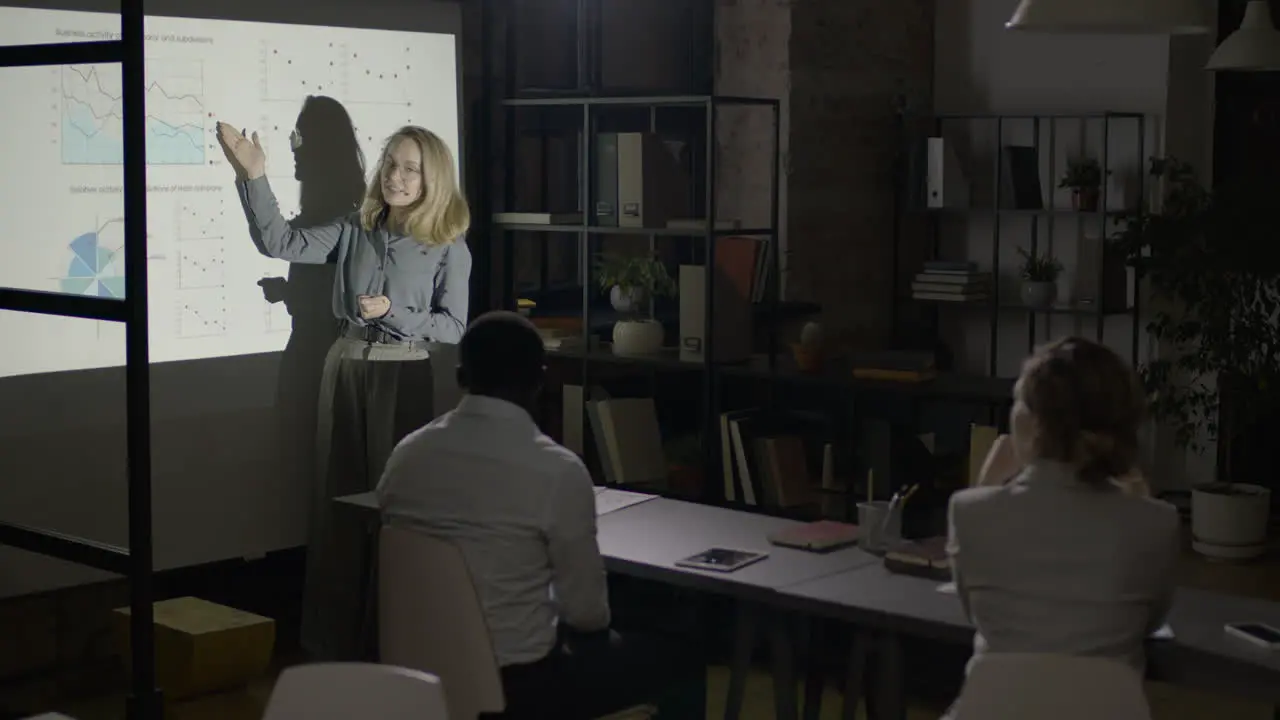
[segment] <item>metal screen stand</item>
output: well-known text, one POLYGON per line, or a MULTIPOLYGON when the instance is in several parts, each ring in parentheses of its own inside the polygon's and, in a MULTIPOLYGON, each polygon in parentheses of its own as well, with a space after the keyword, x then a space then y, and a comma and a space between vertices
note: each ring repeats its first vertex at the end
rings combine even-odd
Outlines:
POLYGON ((146 229, 146 151, 144 41, 144 0, 121 0, 121 39, 110 41, 0 47, 0 68, 10 68, 88 64, 121 64, 122 79, 125 300, 0 288, 0 310, 5 310, 124 323, 126 328, 127 432, 129 548, 125 549, 100 542, 0 521, 0 544, 127 576, 130 584, 132 684, 127 716, 132 720, 161 720, 163 712, 161 695, 155 686, 152 571, 153 567, 146 229))

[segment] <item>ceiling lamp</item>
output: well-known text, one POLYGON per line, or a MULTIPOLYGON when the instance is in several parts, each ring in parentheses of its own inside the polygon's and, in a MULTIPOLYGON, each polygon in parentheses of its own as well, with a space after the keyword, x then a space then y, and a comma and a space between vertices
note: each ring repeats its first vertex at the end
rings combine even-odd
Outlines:
POLYGON ((1205 0, 1022 0, 1007 24, 1006 29, 1033 32, 1095 34, 1158 34, 1175 35, 1208 33, 1212 28, 1205 0))
POLYGON ((1280 32, 1275 28, 1269 5, 1266 0, 1251 0, 1246 7, 1244 16, 1239 28, 1225 39, 1210 58, 1207 69, 1217 71, 1280 71, 1280 32))

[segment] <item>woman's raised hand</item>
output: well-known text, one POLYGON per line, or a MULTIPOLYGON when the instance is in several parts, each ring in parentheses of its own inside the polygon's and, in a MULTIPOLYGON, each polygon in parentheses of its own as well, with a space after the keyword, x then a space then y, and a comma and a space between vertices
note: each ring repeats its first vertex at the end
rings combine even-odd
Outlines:
POLYGON ((1023 469, 1023 463, 1017 456, 1012 439, 1009 435, 1000 435, 996 439, 984 460, 975 487, 997 486, 1005 484, 1018 475, 1023 469))
POLYGON ((229 124, 222 122, 217 122, 218 140, 227 159, 234 167, 238 177, 245 179, 255 179, 264 175, 266 159, 264 151, 255 132, 249 137, 229 124))

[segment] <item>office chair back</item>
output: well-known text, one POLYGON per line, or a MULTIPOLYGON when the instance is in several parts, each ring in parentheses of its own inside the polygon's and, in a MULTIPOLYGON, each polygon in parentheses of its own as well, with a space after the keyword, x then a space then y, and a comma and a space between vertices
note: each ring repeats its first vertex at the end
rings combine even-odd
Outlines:
POLYGON ((951 714, 952 720, 1079 720, 1150 720, 1150 712, 1140 676, 1130 667, 1116 660, 1044 654, 988 653, 974 661, 958 701, 951 714))
POLYGON ((366 663, 319 663, 288 668, 279 677, 266 708, 263 720, 423 720, 449 720, 442 685, 437 678, 424 672, 398 667, 366 663))
POLYGON ((451 543, 413 529, 388 525, 381 529, 379 548, 379 648, 382 662, 432 673, 441 679, 451 719, 473 720, 483 713, 498 713, 506 709, 500 673, 483 610, 462 551, 451 543))

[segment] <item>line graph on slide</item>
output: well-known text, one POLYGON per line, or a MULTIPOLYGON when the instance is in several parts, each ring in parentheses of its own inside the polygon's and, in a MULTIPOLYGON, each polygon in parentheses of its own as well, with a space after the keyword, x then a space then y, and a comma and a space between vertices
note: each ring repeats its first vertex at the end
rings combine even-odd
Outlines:
POLYGON ((68 258, 65 274, 58 279, 58 291, 67 294, 87 295, 115 299, 124 299, 125 293, 123 231, 123 218, 113 218, 97 224, 94 230, 83 233, 68 243, 68 258))
MULTIPOLYGON (((148 59, 146 95, 146 152, 148 165, 206 165, 205 123, 207 114, 203 105, 203 64, 199 61, 155 61, 148 59)), ((62 162, 68 165, 110 165, 123 163, 122 106, 121 78, 118 66, 84 65, 63 66, 60 76, 61 106, 61 140, 62 162)))

